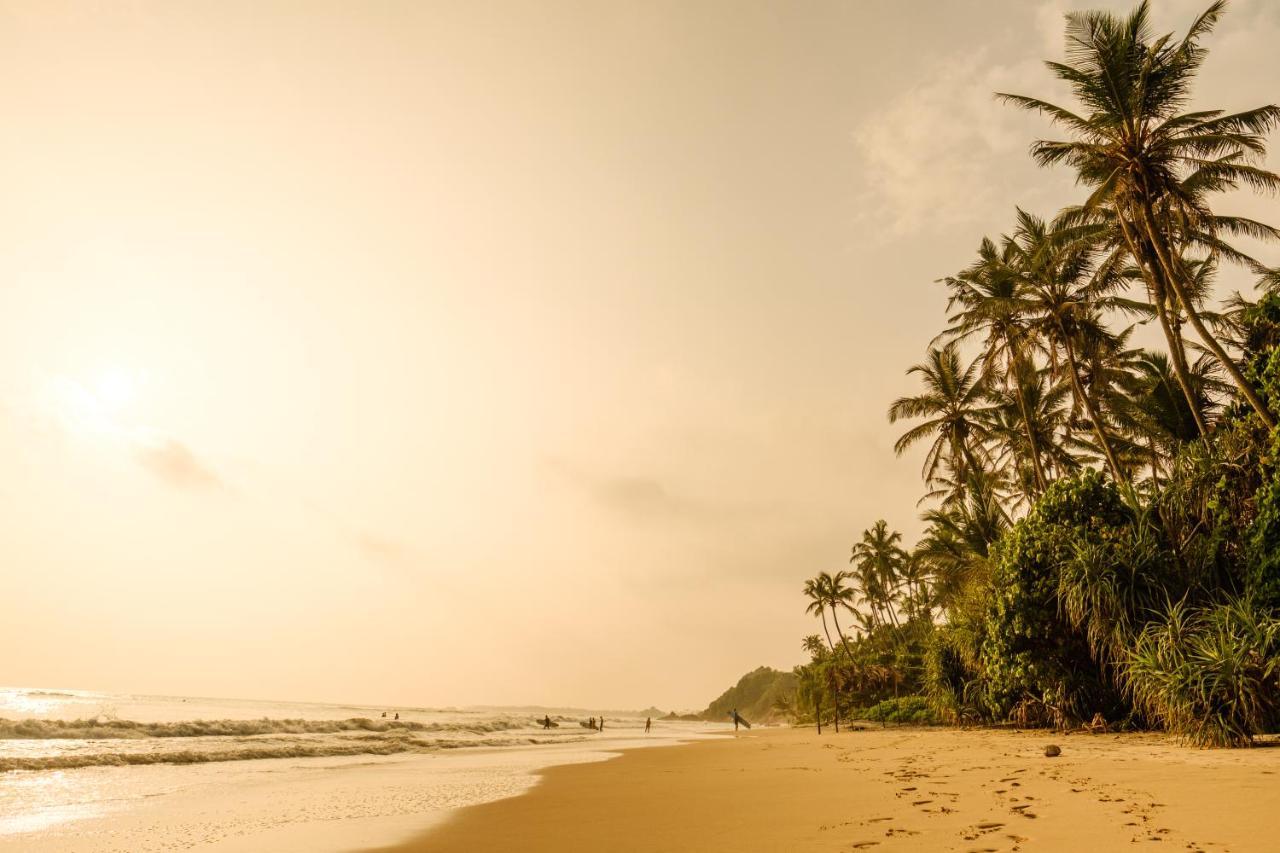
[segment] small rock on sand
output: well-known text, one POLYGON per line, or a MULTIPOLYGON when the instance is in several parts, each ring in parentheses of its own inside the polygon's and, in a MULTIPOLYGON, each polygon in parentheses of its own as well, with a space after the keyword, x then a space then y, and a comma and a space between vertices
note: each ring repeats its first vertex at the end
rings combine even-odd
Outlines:
POLYGON ((1052 744, 1045 747, 1044 753, 1046 757, 1056 757, 1062 754, 1059 746, 1052 744))

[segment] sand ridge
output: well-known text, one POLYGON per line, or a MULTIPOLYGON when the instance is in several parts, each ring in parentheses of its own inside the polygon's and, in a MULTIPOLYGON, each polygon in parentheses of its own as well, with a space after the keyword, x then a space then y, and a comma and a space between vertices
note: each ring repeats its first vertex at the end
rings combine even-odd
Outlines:
POLYGON ((934 729, 874 729, 818 735, 811 730, 758 730, 722 740, 631 751, 611 762, 550 768, 539 785, 523 796, 465 809, 437 829, 396 850, 406 853, 461 851, 830 851, 1033 851, 1181 850, 1211 853, 1276 849, 1280 834, 1280 748, 1205 751, 1186 748, 1163 736, 934 729), (1044 757, 1047 743, 1062 745, 1061 757, 1044 757))

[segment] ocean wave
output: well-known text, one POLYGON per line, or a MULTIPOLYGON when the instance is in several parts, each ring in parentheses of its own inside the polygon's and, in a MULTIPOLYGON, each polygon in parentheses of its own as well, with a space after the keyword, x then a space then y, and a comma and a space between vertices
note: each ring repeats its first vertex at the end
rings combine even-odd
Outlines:
POLYGON ((363 718, 336 720, 273 719, 241 720, 201 720, 151 723, 108 719, 53 720, 39 719, 12 720, 0 718, 0 739, 122 739, 201 737, 239 737, 269 734, 329 734, 347 732, 393 733, 397 732, 422 733, 442 732, 488 734, 533 726, 531 721, 511 718, 444 723, 440 722, 426 723, 363 718))
POLYGON ((350 739, 339 742, 280 744, 224 750, 189 750, 137 753, 110 752, 45 756, 0 757, 0 772, 58 770, 102 766, 133 766, 163 764, 191 764, 263 759, 334 757, 365 755, 390 755, 406 753, 424 753, 445 749, 469 747, 501 747, 552 742, 535 738, 494 738, 464 741, 444 739, 426 739, 400 734, 377 739, 363 738, 350 739))

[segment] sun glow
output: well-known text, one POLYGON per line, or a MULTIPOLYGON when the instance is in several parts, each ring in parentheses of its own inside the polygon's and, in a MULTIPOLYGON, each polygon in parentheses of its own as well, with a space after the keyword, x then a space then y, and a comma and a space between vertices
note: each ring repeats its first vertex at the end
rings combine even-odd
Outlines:
POLYGON ((94 396, 106 408, 113 412, 119 412, 135 399, 138 385, 136 374, 121 368, 112 367, 102 372, 94 385, 94 396))
POLYGON ((66 376, 54 376, 44 383, 45 406, 49 414, 72 433, 125 437, 135 430, 126 417, 130 404, 136 399, 139 383, 137 373, 118 367, 111 367, 100 370, 92 381, 83 381, 66 376))

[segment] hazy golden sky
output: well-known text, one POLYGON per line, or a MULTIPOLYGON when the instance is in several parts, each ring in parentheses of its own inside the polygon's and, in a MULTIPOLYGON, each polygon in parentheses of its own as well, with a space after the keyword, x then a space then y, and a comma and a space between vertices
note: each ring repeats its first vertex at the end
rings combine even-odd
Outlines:
MULTIPOLYGON (((1046 213, 1078 197, 1067 175, 1036 171, 1024 150, 1045 124, 994 103, 993 89, 1057 94, 1037 60, 1060 50, 1060 14, 1068 2, 391 2, 31 2, 0 2, 0 642, 0 683, 173 693, 434 704, 493 703, 700 706, 751 667, 797 663, 800 637, 814 630, 799 593, 804 577, 843 566, 851 541, 878 517, 916 535, 919 458, 894 459, 885 410, 944 318, 936 280, 964 266, 982 234, 1008 227, 1015 202, 1046 213)), ((1214 38, 1200 103, 1235 109, 1280 100, 1280 4, 1239 0, 1214 38)), ((1160 21, 1183 26, 1208 0, 1155 2, 1160 21)), ((1279 222, 1276 200, 1243 198, 1231 209, 1279 222)))

